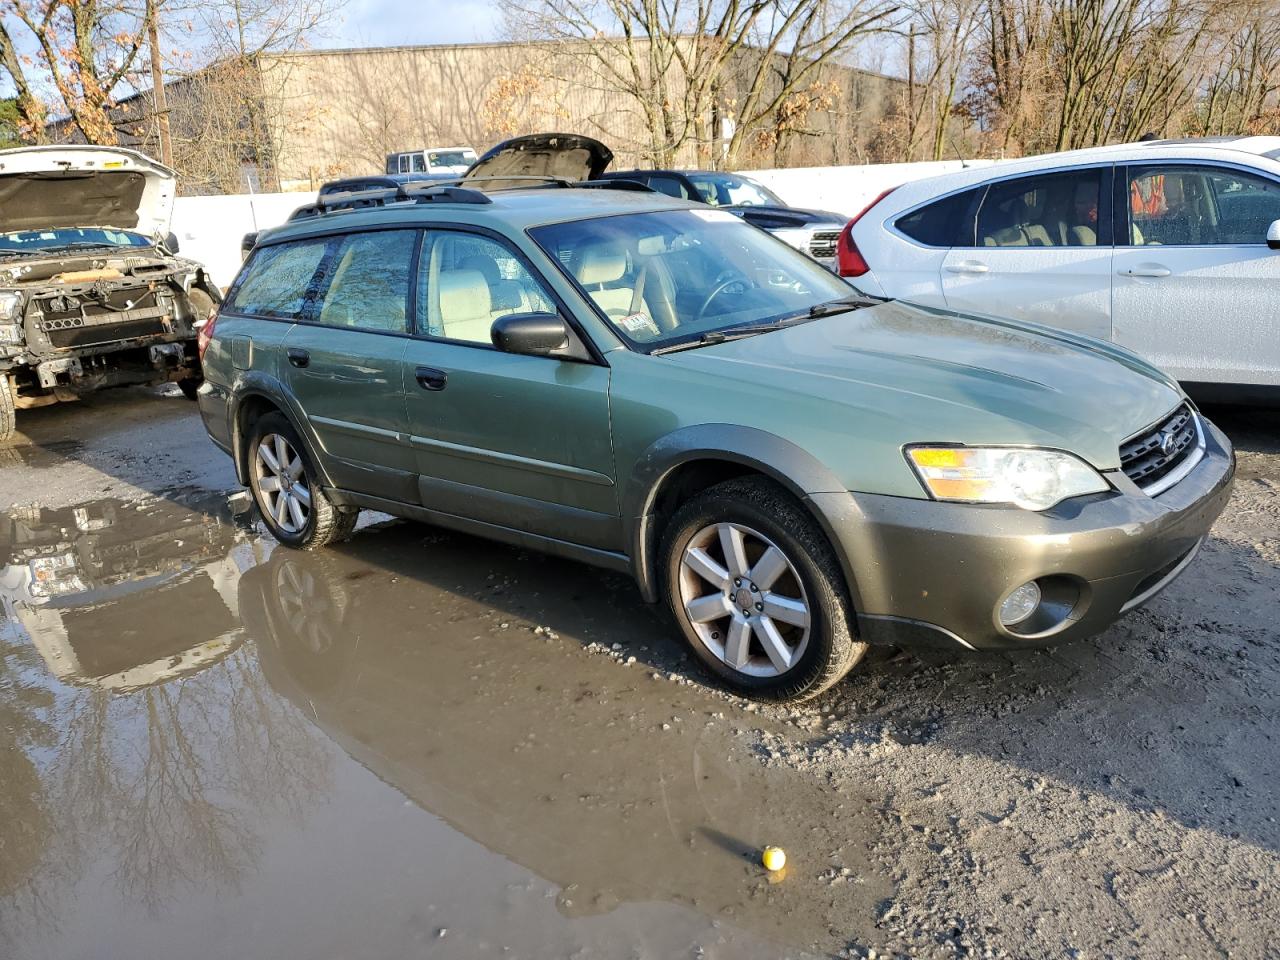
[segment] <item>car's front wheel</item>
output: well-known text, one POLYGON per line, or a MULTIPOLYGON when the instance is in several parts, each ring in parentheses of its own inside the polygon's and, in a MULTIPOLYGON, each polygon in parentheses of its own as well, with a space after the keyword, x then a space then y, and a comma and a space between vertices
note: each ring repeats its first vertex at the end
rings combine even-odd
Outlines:
POLYGON ((261 417, 251 430, 248 449, 248 471, 251 490, 264 521, 272 535, 284 545, 301 549, 313 549, 346 539, 354 528, 359 511, 341 508, 331 502, 317 481, 317 475, 293 426, 281 413, 270 413, 261 417))
POLYGON ((797 501, 778 485, 762 477, 722 482, 682 505, 666 527, 660 551, 667 604, 694 652, 726 685, 745 696, 774 700, 802 700, 816 696, 843 678, 865 653, 868 646, 856 639, 851 610, 837 557, 819 526, 797 501))

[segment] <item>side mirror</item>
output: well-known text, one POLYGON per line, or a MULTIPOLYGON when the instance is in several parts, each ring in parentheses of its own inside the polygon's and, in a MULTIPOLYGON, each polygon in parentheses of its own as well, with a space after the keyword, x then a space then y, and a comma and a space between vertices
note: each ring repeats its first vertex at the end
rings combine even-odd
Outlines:
POLYGON ((491 327, 491 341, 499 351, 515 354, 585 360, 591 359, 562 316, 552 313, 532 312, 511 314, 497 319, 491 327))
POLYGON ((167 234, 165 241, 165 245, 168 251, 173 254, 177 254, 179 251, 179 242, 175 233, 171 232, 167 234))
POLYGON ((241 248, 241 252, 242 260, 246 258, 256 245, 259 236, 259 232, 248 232, 242 237, 241 248))
POLYGON ((1267 233, 1267 244, 1270 249, 1275 250, 1280 250, 1280 220, 1276 220, 1270 226, 1267 233))

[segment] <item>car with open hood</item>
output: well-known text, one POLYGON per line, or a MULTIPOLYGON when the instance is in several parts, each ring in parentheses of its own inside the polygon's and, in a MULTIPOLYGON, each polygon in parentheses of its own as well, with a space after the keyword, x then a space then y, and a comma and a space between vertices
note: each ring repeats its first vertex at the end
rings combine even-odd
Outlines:
POLYGON ((624 181, 527 180, 515 164, 479 189, 423 184, 329 198, 307 216, 265 235, 232 285, 208 335, 200 408, 210 438, 229 454, 274 538, 294 548, 314 548, 348 537, 362 508, 386 511, 630 572, 647 600, 664 600, 694 654, 730 687, 747 695, 779 699, 812 696, 839 680, 874 644, 1023 649, 1096 633, 1146 602, 1189 568, 1229 495, 1235 464, 1230 444, 1169 377, 1121 347, 1042 327, 867 297, 796 250, 724 211, 668 197, 624 181))
POLYGON ((467 171, 467 178, 495 178, 507 173, 528 176, 554 176, 577 181, 609 179, 634 181, 663 194, 723 209, 776 236, 834 271, 836 267, 836 242, 849 218, 837 212, 791 207, 765 185, 742 174, 717 171, 651 169, 609 170, 614 153, 594 138, 568 134, 535 134, 510 139, 493 147, 467 171))
POLYGON ((220 299, 220 293, 199 263, 177 256, 177 239, 169 232, 175 192, 175 172, 132 150, 87 146, 49 146, 0 151, 0 415, 0 441, 13 433, 15 409, 46 405, 108 386, 177 382, 191 398, 201 380, 196 328, 220 299))

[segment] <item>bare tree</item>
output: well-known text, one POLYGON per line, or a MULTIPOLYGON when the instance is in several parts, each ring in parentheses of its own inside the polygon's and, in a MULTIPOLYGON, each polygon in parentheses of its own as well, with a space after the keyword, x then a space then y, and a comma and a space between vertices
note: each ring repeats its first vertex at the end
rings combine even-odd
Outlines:
POLYGON ((17 104, 28 135, 35 140, 44 139, 48 108, 36 91, 45 80, 56 93, 53 110, 64 113, 87 143, 112 144, 119 142, 112 112, 119 91, 132 91, 143 49, 159 0, 8 0, 0 17, 0 65, 17 91, 17 104), (34 47, 35 54, 23 57, 15 37, 20 37, 34 47))
POLYGON ((775 145, 789 136, 806 132, 805 120, 811 111, 830 105, 832 93, 823 68, 849 53, 868 34, 887 27, 899 5, 888 0, 545 0, 501 0, 512 37, 556 42, 574 80, 624 94, 628 109, 640 117, 647 137, 639 152, 655 166, 669 166, 690 153, 709 164, 735 164, 750 148, 775 145))

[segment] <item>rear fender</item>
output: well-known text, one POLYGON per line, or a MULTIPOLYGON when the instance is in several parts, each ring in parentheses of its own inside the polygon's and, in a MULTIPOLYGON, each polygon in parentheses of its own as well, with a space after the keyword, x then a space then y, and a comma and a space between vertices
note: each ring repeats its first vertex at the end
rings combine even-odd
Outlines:
POLYGON ((305 413, 292 395, 277 378, 262 371, 250 370, 244 372, 231 387, 230 394, 232 449, 238 482, 247 487, 249 483, 248 458, 248 437, 243 414, 253 402, 264 400, 280 411, 290 422, 301 439, 307 455, 319 475, 322 487, 330 490, 334 486, 327 470, 320 443, 305 413))

